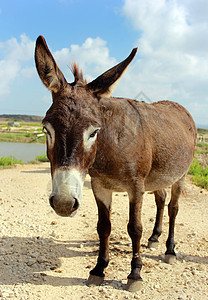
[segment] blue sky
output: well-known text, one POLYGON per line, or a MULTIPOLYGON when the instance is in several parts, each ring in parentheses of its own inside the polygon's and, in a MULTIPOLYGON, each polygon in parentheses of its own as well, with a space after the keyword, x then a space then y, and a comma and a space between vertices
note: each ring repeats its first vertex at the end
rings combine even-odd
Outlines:
POLYGON ((38 78, 34 63, 34 47, 36 38, 41 34, 44 36, 59 66, 69 81, 73 81, 69 67, 73 61, 77 61, 87 79, 91 80, 128 56, 133 47, 138 46, 138 53, 128 70, 119 83, 113 95, 134 98, 142 91, 153 101, 166 99, 176 101, 185 106, 192 114, 197 124, 208 124, 208 0, 156 0, 105 0, 101 1, 93 0, 35 0, 31 1, 27 0, 0 0, 0 114, 4 113, 40 115, 44 116, 51 103, 51 96, 38 78))

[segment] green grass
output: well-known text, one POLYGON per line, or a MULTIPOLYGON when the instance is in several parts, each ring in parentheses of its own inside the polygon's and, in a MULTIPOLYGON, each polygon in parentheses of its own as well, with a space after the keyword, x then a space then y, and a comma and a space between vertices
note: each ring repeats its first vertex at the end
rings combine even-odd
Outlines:
POLYGON ((195 160, 196 161, 192 163, 190 168, 188 173, 192 175, 192 180, 196 185, 206 189, 208 189, 208 167, 202 167, 199 162, 195 160))
POLYGON ((196 147, 202 148, 208 150, 208 143, 202 142, 200 142, 196 144, 196 147))
POLYGON ((40 156, 36 156, 35 160, 41 162, 49 162, 49 158, 48 160, 47 155, 38 155, 40 156))
MULTIPOLYGON (((193 161, 190 167, 188 174, 192 175, 192 180, 194 183, 194 184, 203 188, 208 189, 208 167, 207 163, 203 163, 197 159, 198 154, 203 154, 205 158, 206 156, 207 158, 207 150, 205 150, 199 151, 195 150, 195 156, 193 161)), ((203 147, 203 150, 206 146, 207 148, 208 145, 204 143, 202 144, 205 144, 205 147, 203 147)), ((197 145, 198 147, 198 144, 197 145)))
POLYGON ((40 123, 20 123, 20 126, 16 128, 12 128, 10 125, 9 127, 7 122, 3 122, 5 123, 0 123, 0 142, 5 142, 34 143, 32 142, 45 143, 45 140, 46 142, 45 136, 38 137, 37 135, 41 133, 42 131, 42 124, 40 123))
POLYGON ((0 132, 0 141, 3 142, 12 142, 27 143, 36 142, 41 143, 45 143, 45 136, 37 137, 38 136, 34 133, 30 132, 20 132, 16 133, 10 132, 6 133, 4 132, 0 132))
POLYGON ((14 157, 16 156, 12 156, 6 157, 8 156, 4 156, 0 158, 0 167, 12 166, 16 164, 22 164, 22 161, 20 160, 18 160, 14 157))

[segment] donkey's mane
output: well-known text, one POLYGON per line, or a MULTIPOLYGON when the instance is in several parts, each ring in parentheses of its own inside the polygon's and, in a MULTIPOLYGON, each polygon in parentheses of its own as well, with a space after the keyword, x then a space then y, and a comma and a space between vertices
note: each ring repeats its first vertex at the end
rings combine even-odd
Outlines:
POLYGON ((82 80, 80 81, 85 82, 85 79, 84 81, 82 70, 79 69, 79 67, 76 62, 74 62, 71 67, 71 70, 74 76, 75 82, 75 84, 78 80, 82 80))

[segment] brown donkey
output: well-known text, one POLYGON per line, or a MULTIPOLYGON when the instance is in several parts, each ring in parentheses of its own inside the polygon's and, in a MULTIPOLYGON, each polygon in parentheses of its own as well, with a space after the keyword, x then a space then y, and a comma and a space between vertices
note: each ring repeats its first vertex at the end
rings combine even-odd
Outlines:
POLYGON ((157 208, 156 220, 152 235, 149 239, 149 246, 155 246, 162 231, 162 219, 166 195, 165 188, 172 186, 170 202, 168 206, 169 220, 169 233, 166 245, 166 262, 172 263, 176 255, 174 249, 174 232, 175 220, 178 210, 178 200, 182 190, 185 177, 193 157, 196 138, 196 128, 193 120, 187 110, 177 103, 166 101, 148 104, 128 99, 110 97, 113 86, 128 66, 136 54, 137 49, 133 49, 131 53, 124 61, 107 71, 88 84, 75 64, 73 65, 74 83, 68 83, 55 61, 43 37, 39 36, 36 42, 35 60, 38 73, 43 83, 52 93, 53 103, 47 112, 43 122, 44 129, 47 136, 47 154, 51 164, 52 190, 49 201, 55 212, 61 216, 74 216, 81 202, 83 182, 88 171, 90 173, 93 191, 98 207, 98 220, 97 229, 100 241, 99 254, 96 266, 90 273, 88 284, 100 284, 104 278, 104 270, 107 266, 109 261, 109 237, 111 230, 110 214, 111 210, 112 192, 122 192, 127 191, 130 204, 128 231, 132 241, 133 255, 131 263, 131 271, 128 277, 127 289, 132 291, 138 289, 142 281, 140 273, 142 266, 140 251, 140 242, 142 233, 141 212, 144 191, 154 191, 157 208))

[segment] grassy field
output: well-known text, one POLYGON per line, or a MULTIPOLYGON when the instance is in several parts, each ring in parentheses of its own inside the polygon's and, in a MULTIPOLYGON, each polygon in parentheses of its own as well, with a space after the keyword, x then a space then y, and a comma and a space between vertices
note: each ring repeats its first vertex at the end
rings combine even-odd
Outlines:
POLYGON ((208 143, 202 142, 198 142, 195 149, 195 154, 194 159, 189 170, 189 174, 192 175, 192 181, 197 185, 203 188, 204 188, 208 189, 208 143))
POLYGON ((30 123, 24 122, 16 124, 18 125, 12 126, 8 125, 8 122, 4 121, 6 122, 0 122, 0 142, 9 142, 28 143, 32 143, 36 142, 41 143, 45 143, 45 136, 42 132, 42 124, 40 123, 30 123))

